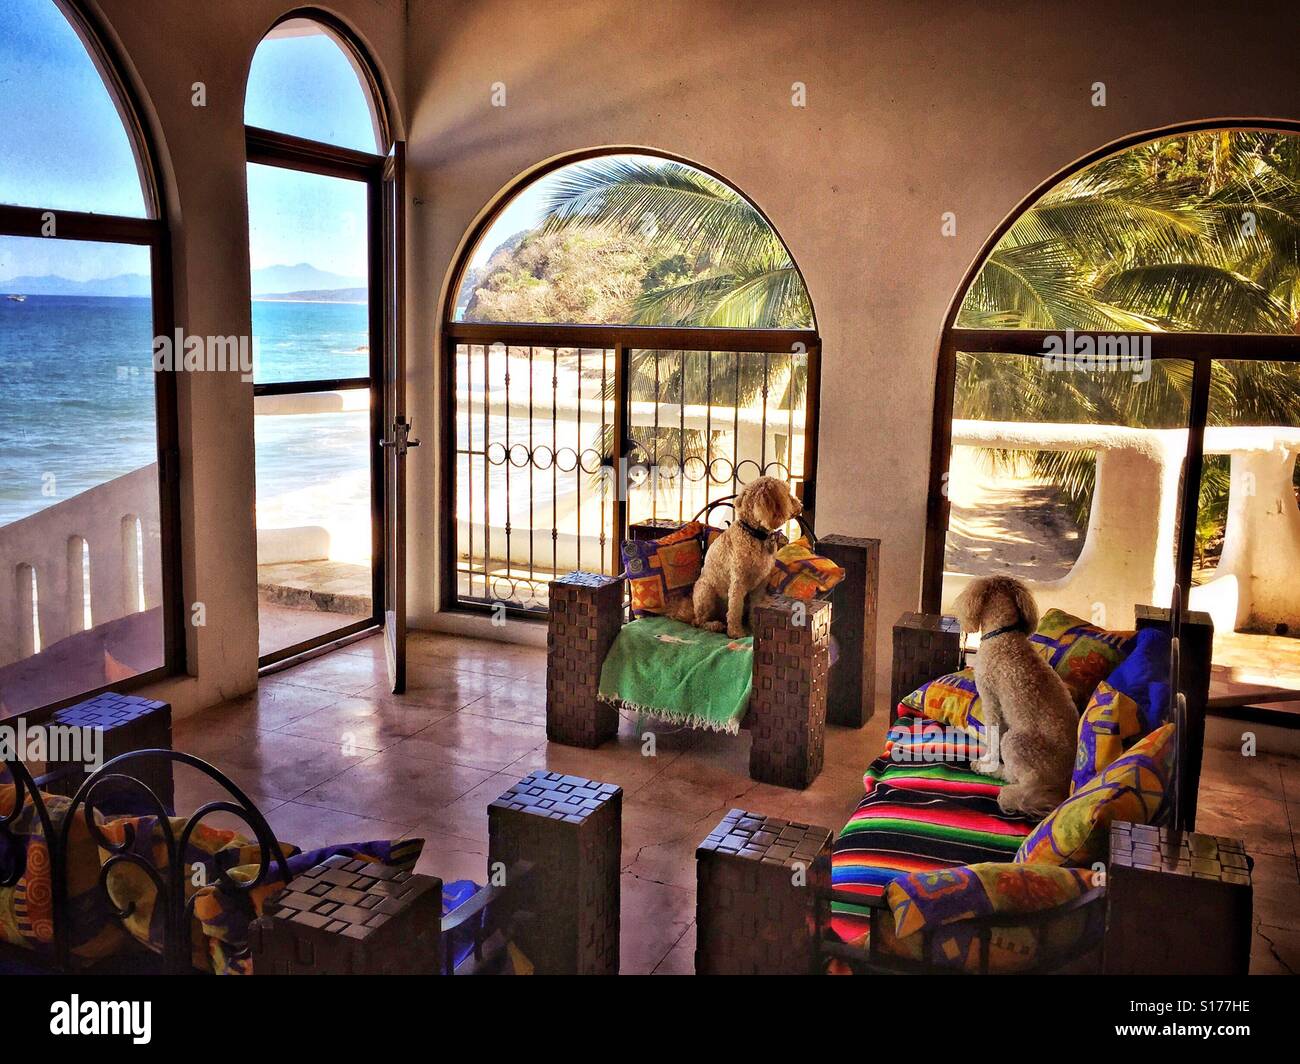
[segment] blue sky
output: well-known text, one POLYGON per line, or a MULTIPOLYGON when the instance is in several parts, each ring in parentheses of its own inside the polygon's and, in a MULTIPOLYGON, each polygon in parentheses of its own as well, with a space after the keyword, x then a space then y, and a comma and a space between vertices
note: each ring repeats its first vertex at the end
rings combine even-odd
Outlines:
MULTIPOLYGON (((142 217, 146 212, 133 153, 117 111, 82 44, 52 0, 0 0, 0 203, 142 217)), ((357 75, 343 51, 328 37, 320 34, 267 39, 259 48, 249 76, 246 122, 372 152, 377 150, 371 112, 357 75)), ((251 267, 307 262, 321 269, 350 276, 363 275, 366 252, 365 196, 358 184, 255 166, 249 172, 251 267)), ((138 257, 121 249, 65 242, 0 240, 0 279, 21 275, 59 274, 79 281, 134 271, 138 257)))

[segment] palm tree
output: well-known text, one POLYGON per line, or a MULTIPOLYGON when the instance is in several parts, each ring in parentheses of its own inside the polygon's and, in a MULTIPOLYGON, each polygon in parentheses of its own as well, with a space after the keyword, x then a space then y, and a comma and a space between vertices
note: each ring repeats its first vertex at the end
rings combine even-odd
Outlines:
POLYGON ((801 277, 776 233, 756 209, 729 186, 685 164, 638 156, 611 156, 572 166, 558 173, 547 193, 543 233, 575 228, 598 228, 644 237, 666 257, 682 255, 691 267, 687 280, 645 291, 635 303, 633 324, 751 328, 811 328, 813 315, 801 277))
MULTIPOLYGON (((644 238, 670 268, 663 283, 652 268, 642 293, 634 300, 631 324, 762 329, 800 329, 812 326, 812 312, 802 278, 777 234, 752 204, 722 182, 686 164, 639 156, 610 156, 560 170, 547 192, 541 233, 594 230, 644 238)), ((764 399, 777 411, 801 407, 807 382, 807 359, 784 355, 635 350, 631 354, 630 388, 633 399, 743 406, 764 399)), ((709 443, 700 432, 663 425, 637 427, 632 434, 649 456, 708 454, 709 443)))
MULTIPOLYGON (((989 257, 964 300, 957 322, 960 327, 1284 333, 1300 332, 1300 136, 1231 130, 1161 139, 1121 152, 1062 182, 1017 219, 989 257)), ((1046 373, 1039 360, 1016 356, 960 355, 955 416, 1012 420, 1087 422, 1153 427, 1185 425, 1190 385, 1190 364, 1160 360, 1150 382, 1139 386, 1120 374, 1046 373)), ((1296 424, 1300 414, 1300 378, 1294 365, 1223 361, 1214 368, 1210 412, 1212 424, 1296 424)), ((1080 523, 1087 518, 1095 469, 1090 451, 1035 455, 1034 470, 1058 485, 1080 523)), ((1203 511, 1219 514, 1227 482, 1217 471, 1201 484, 1203 511)))

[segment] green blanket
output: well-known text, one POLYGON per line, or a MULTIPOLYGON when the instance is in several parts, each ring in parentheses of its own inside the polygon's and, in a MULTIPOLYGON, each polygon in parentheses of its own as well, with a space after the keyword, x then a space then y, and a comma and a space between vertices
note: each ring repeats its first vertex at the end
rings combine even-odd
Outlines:
POLYGON ((707 632, 665 617, 646 616, 623 627, 603 665, 599 688, 600 697, 654 717, 733 734, 737 733, 750 699, 753 668, 753 637, 734 640, 724 634, 707 632))

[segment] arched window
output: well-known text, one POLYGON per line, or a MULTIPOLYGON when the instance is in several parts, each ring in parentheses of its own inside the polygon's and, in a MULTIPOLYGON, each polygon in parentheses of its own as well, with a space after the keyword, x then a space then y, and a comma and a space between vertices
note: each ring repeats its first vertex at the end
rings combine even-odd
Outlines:
POLYGON ((571 157, 524 177, 503 194, 464 245, 443 327, 448 398, 444 490, 443 606, 545 610, 547 581, 573 568, 618 572, 620 544, 631 522, 689 519, 708 502, 731 494, 764 472, 791 481, 811 514, 815 501, 816 398, 820 347, 808 291, 787 247, 760 209, 722 178, 685 161, 638 151, 608 150, 571 157))
POLYGON ((100 39, 77 5, 63 0, 11 0, 0 7, 0 126, 5 132, 0 164, 0 357, 7 385, 0 392, 0 559, 7 571, 18 573, 19 595, 0 597, 0 716, 78 696, 113 683, 116 689, 146 682, 183 667, 177 553, 178 508, 174 377, 155 368, 155 337, 171 337, 170 270, 156 168, 134 102, 100 39), (140 515, 143 597, 127 596, 116 581, 98 578, 125 564, 118 522, 127 512, 140 515))
POLYGON ((971 575, 1007 571, 1031 580, 1044 602, 1121 627, 1131 624, 1133 602, 1167 603, 1175 582, 1188 590, 1191 606, 1213 614, 1218 655, 1227 661, 1254 636, 1300 635, 1300 512, 1296 502, 1300 423, 1300 125, 1273 126, 1189 127, 1110 146, 1034 193, 994 236, 953 309, 941 348, 924 599, 927 610, 948 605, 971 575))
POLYGON ((251 64, 245 103, 252 306, 261 662, 267 665, 380 623, 383 599, 382 528, 383 482, 377 456, 386 410, 382 386, 386 339, 394 334, 380 290, 391 275, 383 258, 385 155, 392 148, 387 114, 371 61, 345 27, 322 12, 290 15, 274 25, 260 44, 251 64))
POLYGON ((319 16, 286 18, 271 29, 259 45, 250 68, 245 101, 245 124, 250 127, 278 132, 309 140, 373 154, 387 152, 389 137, 382 109, 378 104, 379 90, 370 63, 344 29, 319 16))

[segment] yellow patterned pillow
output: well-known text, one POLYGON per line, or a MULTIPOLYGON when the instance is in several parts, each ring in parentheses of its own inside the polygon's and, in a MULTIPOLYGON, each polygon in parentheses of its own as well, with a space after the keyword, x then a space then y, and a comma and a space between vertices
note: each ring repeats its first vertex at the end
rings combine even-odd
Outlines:
POLYGON ((968 667, 940 677, 927 683, 902 699, 898 706, 900 716, 919 714, 931 720, 939 721, 975 735, 983 734, 982 705, 975 682, 973 667, 968 667))
POLYGON ((1121 756, 1128 745, 1147 730, 1142 718, 1141 709, 1136 701, 1106 681, 1101 681, 1094 692, 1079 722, 1075 769, 1072 775, 1071 794, 1078 790, 1121 756))
POLYGON ((1132 631, 1108 631, 1058 609, 1052 609, 1043 615, 1036 630, 1029 638, 1032 645, 1052 666, 1068 687, 1080 712, 1084 710, 1092 693, 1129 654, 1136 643, 1136 633, 1132 631))
POLYGON ((768 588, 773 593, 806 600, 811 600, 821 593, 831 590, 845 578, 845 570, 830 559, 816 554, 806 536, 782 546, 776 553, 774 567, 768 581, 768 588))
POLYGON ((1059 865, 1086 866, 1105 858, 1110 824, 1117 819, 1143 825, 1153 822, 1164 801, 1176 751, 1174 724, 1166 724, 1149 734, 1084 786, 1065 799, 1022 843, 1015 857, 1015 862, 1042 862, 1059 865))

